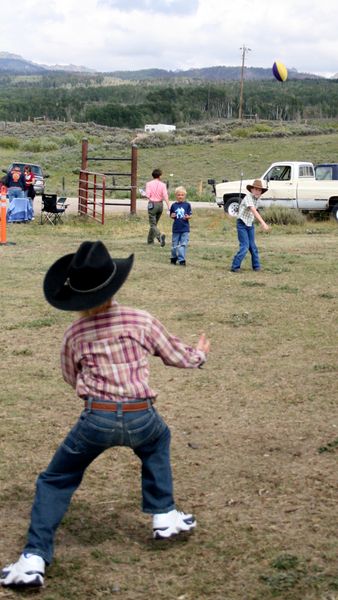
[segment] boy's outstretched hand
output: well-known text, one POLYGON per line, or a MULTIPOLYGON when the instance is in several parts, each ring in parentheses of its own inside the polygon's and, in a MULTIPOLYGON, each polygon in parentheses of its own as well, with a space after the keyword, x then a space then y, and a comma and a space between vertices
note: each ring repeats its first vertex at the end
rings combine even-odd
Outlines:
POLYGON ((199 350, 203 351, 207 355, 210 349, 210 341, 206 339, 206 337, 204 333, 202 333, 197 344, 196 349, 199 350))

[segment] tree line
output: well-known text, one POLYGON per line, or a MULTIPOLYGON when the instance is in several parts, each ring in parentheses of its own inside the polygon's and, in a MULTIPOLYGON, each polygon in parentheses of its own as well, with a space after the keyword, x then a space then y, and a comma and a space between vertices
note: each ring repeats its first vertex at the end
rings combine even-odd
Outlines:
MULTIPOLYGON (((4 76, 0 78, 0 121, 24 121, 43 116, 48 119, 81 122, 92 122, 113 127, 143 128, 146 123, 189 124, 201 122, 210 119, 232 119, 238 117, 240 88, 240 82, 195 82, 155 83, 151 82, 125 83, 118 85, 102 85, 103 77, 67 76, 36 77, 17 79, 4 76)), ((257 115, 259 119, 292 121, 297 119, 316 118, 338 118, 338 80, 312 80, 291 80, 283 83, 272 81, 244 81, 243 114, 247 116, 257 115)))

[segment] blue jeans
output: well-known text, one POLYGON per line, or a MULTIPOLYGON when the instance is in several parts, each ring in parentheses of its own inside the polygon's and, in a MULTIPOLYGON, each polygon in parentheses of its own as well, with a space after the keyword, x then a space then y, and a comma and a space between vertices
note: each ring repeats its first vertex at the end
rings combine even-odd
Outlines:
POLYGON ((186 257, 186 251, 189 241, 189 231, 183 232, 178 233, 174 232, 172 234, 171 258, 177 258, 179 262, 185 261, 186 257))
POLYGON ((31 552, 40 556, 49 564, 52 560, 54 536, 57 528, 68 508, 72 496, 80 484, 86 469, 94 459, 107 449, 116 446, 126 446, 131 447, 142 463, 142 485, 143 511, 150 514, 165 513, 175 508, 173 496, 173 486, 170 459, 170 430, 149 401, 148 409, 132 412, 122 412, 119 407, 117 412, 96 411, 85 409, 79 419, 57 450, 46 470, 39 475, 36 485, 36 492, 31 514, 31 520, 25 552, 31 552))
POLYGON ((15 197, 19 197, 21 198, 25 196, 25 192, 19 187, 14 187, 14 186, 7 189, 7 193, 9 201, 10 202, 15 197))
POLYGON ((237 253, 234 257, 232 263, 231 270, 239 270, 242 262, 246 255, 249 249, 251 254, 252 268, 256 270, 260 269, 260 265, 258 249, 255 242, 255 231, 254 224, 251 226, 247 226, 241 219, 237 219, 237 230, 238 238, 240 246, 237 253))

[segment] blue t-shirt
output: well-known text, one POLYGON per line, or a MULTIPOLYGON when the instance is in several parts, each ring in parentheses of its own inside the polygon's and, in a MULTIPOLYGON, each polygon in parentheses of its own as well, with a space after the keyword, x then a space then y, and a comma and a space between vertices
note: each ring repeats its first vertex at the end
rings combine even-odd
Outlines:
POLYGON ((183 201, 185 202, 174 202, 170 209, 170 215, 174 214, 177 216, 173 220, 173 224, 172 231, 175 233, 181 233, 185 232, 190 231, 190 226, 189 219, 184 219, 185 215, 191 215, 192 213, 191 206, 189 202, 183 201))

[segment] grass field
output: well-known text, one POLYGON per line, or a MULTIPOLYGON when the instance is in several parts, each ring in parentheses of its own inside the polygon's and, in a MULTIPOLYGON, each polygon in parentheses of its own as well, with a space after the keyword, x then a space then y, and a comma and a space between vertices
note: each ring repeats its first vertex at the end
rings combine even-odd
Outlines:
MULTIPOLYGON (((56 122, 39 122, 7 123, 0 131, 0 166, 5 169, 14 160, 39 163, 50 176, 47 180, 47 192, 63 194, 63 182, 67 196, 76 196, 78 189, 78 171, 81 165, 81 140, 87 137, 89 145, 89 157, 131 158, 131 142, 136 141, 138 148, 138 186, 143 188, 154 167, 160 167, 163 171, 163 179, 169 182, 171 191, 178 185, 184 184, 197 199, 197 192, 202 191, 205 196, 211 195, 211 189, 206 182, 211 177, 221 182, 223 178, 238 180, 242 174, 245 179, 260 177, 272 161, 289 160, 302 160, 314 162, 336 162, 338 142, 337 123, 324 121, 298 127, 295 123, 268 122, 265 126, 257 123, 257 132, 251 123, 244 123, 241 128, 238 122, 224 120, 216 126, 223 135, 213 135, 209 132, 216 127, 211 123, 179 130, 176 137, 162 135, 144 148, 144 138, 137 139, 138 130, 127 130, 84 124, 56 122), (259 132, 259 127, 265 127, 269 132, 259 132), (248 133, 248 137, 240 136, 248 133)), ((90 162, 89 169, 101 172, 123 172, 129 167, 128 163, 90 162)), ((129 184, 128 178, 116 176, 115 185, 124 186, 129 184)))
MULTIPOLYGON (((107 452, 90 467, 57 534, 55 559, 47 574, 46 585, 39 595, 44 600, 118 597, 124 600, 259 600, 338 600, 337 552, 337 454, 338 450, 337 367, 338 229, 334 222, 308 222, 301 226, 274 226, 269 234, 256 233, 264 270, 254 274, 247 259, 239 276, 229 272, 230 259, 237 248, 235 224, 220 211, 202 209, 194 213, 186 269, 169 265, 169 249, 146 245, 147 215, 111 217, 104 227, 68 216, 63 226, 9 225, 8 240, 16 244, 0 247, 1 271, 1 418, 0 497, 1 516, 0 565, 15 560, 24 543, 36 478, 81 411, 81 403, 60 376, 59 353, 63 332, 73 315, 52 309, 43 298, 41 286, 46 268, 60 255, 74 251, 83 239, 102 239, 114 256, 136 255, 135 266, 128 281, 117 296, 120 302, 151 310, 174 333, 193 345, 203 330, 211 340, 211 353, 204 369, 193 371, 174 370, 151 358, 152 384, 159 392, 157 407, 172 429, 172 458, 177 506, 195 513, 199 525, 190 539, 159 546, 151 539, 151 520, 140 512, 139 463, 129 450, 119 448, 107 452)), ((0 598, 18 597, 13 591, 0 589, 0 598)), ((162 223, 170 239, 170 220, 163 216, 162 223)))

